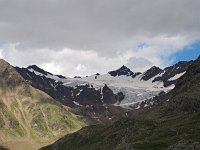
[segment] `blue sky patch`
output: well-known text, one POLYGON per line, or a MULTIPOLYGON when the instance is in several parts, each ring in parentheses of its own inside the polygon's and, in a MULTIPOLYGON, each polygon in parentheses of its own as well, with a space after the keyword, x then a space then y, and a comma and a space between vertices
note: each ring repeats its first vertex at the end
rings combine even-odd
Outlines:
POLYGON ((180 61, 187 61, 197 59, 197 58, 200 54, 200 41, 198 41, 186 47, 182 50, 178 52, 173 55, 172 56, 172 64, 174 64, 180 61))

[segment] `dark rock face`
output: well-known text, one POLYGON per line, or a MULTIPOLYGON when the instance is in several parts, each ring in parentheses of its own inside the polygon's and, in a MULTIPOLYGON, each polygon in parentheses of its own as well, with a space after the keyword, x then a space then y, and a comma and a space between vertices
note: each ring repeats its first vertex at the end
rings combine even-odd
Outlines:
POLYGON ((62 83, 63 82, 56 82, 55 80, 48 78, 44 76, 40 76, 35 74, 34 72, 30 72, 27 68, 22 68, 16 67, 15 69, 20 73, 23 78, 29 82, 34 87, 45 92, 55 99, 56 100, 61 102, 69 106, 73 106, 74 104, 71 99, 71 94, 73 89, 69 87, 64 86, 62 83))
POLYGON ((134 78, 139 75, 142 74, 141 72, 137 72, 133 74, 132 77, 133 78, 134 78))
POLYGON ((64 76, 60 75, 55 75, 58 77, 62 79, 68 79, 64 76))
POLYGON ((154 78, 157 74, 161 73, 162 69, 161 69, 158 67, 154 66, 152 67, 144 73, 141 79, 142 80, 146 81, 152 78, 153 76, 154 78))
POLYGON ((134 74, 130 69, 123 65, 122 67, 116 70, 112 71, 109 72, 110 75, 116 77, 114 76, 119 76, 123 75, 128 76, 132 76, 134 74))
POLYGON ((106 85, 105 85, 102 90, 102 101, 105 103, 109 103, 113 104, 117 102, 121 102, 124 98, 125 97, 123 93, 121 92, 117 93, 117 95, 115 95, 111 89, 106 85))
POLYGON ((75 86, 77 87, 73 89, 72 94, 72 100, 79 103, 80 104, 85 106, 88 105, 98 105, 109 104, 113 104, 117 102, 121 102, 120 101, 125 98, 124 97, 123 93, 120 92, 116 94, 114 94, 112 90, 106 85, 101 89, 98 89, 98 90, 94 88, 88 84, 87 85, 75 86))
POLYGON ((32 69, 36 71, 45 75, 49 75, 47 74, 53 75, 51 73, 44 70, 35 65, 31 65, 26 68, 28 69, 32 69))
POLYGON ((184 61, 182 61, 172 66, 166 68, 161 72, 164 73, 163 75, 154 79, 153 82, 159 81, 163 81, 164 82, 164 86, 166 87, 176 83, 176 80, 170 81, 168 80, 178 74, 182 73, 186 71, 193 61, 188 61, 190 62, 184 61))
POLYGON ((98 73, 95 74, 95 79, 99 78, 97 77, 101 75, 98 73))
MULTIPOLYGON (((31 65, 26 68, 28 69, 32 69, 44 75, 53 75, 53 74, 42 69, 35 65, 31 65)), ((65 79, 66 79, 66 77, 62 75, 54 75, 57 76, 58 78, 65 79)), ((18 68, 17 66, 16 68, 18 68)))
POLYGON ((88 85, 80 86, 76 86, 76 87, 73 91, 72 97, 73 101, 74 101, 82 105, 97 105, 102 104, 101 99, 101 91, 99 90, 94 89, 94 88, 89 86, 89 83, 88 85))
POLYGON ((82 78, 80 76, 76 76, 73 78, 82 78))

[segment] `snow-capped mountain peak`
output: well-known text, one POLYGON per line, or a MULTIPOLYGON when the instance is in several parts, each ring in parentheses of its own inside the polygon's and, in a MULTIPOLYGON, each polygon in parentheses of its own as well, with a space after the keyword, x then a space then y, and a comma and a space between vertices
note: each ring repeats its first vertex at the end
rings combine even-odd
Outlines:
POLYGON ((134 73, 127 67, 123 65, 123 66, 116 70, 107 72, 110 74, 110 75, 116 77, 114 76, 119 76, 123 75, 128 76, 132 76, 134 73))
POLYGON ((51 75, 52 77, 53 74, 44 70, 39 67, 35 65, 31 65, 26 68, 30 71, 33 72, 35 72, 33 73, 40 75, 38 74, 46 76, 48 75, 51 75))
POLYGON ((27 77, 28 76, 32 78, 34 77, 34 74, 38 76, 44 76, 44 77, 52 79, 56 81, 63 81, 61 80, 66 79, 66 77, 62 75, 56 75, 42 69, 36 65, 31 65, 26 68, 24 68, 14 67, 18 70, 17 71, 21 70, 23 73, 24 75, 25 73, 27 77))
POLYGON ((27 69, 32 70, 32 71, 40 73, 44 75, 49 75, 47 74, 52 75, 54 74, 51 74, 51 73, 44 70, 40 68, 36 65, 31 65, 27 67, 27 69))
POLYGON ((162 72, 162 69, 158 68, 160 67, 154 66, 152 67, 145 72, 143 74, 141 80, 147 81, 147 80, 151 79, 151 78, 156 76, 157 75, 162 72))

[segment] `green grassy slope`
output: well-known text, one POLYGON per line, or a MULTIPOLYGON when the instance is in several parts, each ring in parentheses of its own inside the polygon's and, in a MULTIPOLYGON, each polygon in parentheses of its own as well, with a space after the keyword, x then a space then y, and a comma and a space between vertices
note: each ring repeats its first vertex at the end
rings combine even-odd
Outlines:
POLYGON ((51 142, 65 134, 73 132, 79 129, 85 125, 81 118, 71 113, 70 109, 56 102, 50 97, 45 93, 30 86, 15 70, 12 66, 3 60, 0 60, 0 137, 1 145, 4 145, 12 149, 20 149, 24 146, 29 147, 29 145, 31 150, 37 148, 44 142, 51 142), (22 147, 16 147, 16 142, 21 143, 22 147))

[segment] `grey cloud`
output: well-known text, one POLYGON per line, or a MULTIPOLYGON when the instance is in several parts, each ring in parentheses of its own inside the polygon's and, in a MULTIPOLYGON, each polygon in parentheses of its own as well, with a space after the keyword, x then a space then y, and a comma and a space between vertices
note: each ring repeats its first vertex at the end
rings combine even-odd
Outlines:
POLYGON ((21 42, 17 49, 22 49, 47 48, 58 50, 66 47, 74 49, 89 50, 93 50, 104 56, 112 56, 117 53, 132 47, 134 40, 137 40, 137 37, 142 36, 148 37, 160 35, 166 35, 170 36, 179 35, 188 36, 194 38, 198 38, 200 34, 199 25, 200 27, 200 10, 199 8, 200 4, 199 0, 173 0, 92 0, 23 0, 0 0, 0 44, 21 42))
POLYGON ((113 68, 117 68, 127 62, 134 71, 140 71, 152 64, 161 67, 169 65, 169 56, 174 53, 195 41, 200 39, 200 0, 105 0, 0 0, 0 56, 10 62, 14 65, 25 66, 32 64, 36 64, 46 68, 53 72, 71 76, 79 74, 84 75, 98 72, 105 73, 113 68), (141 43, 145 43, 146 46, 141 47, 141 43))

